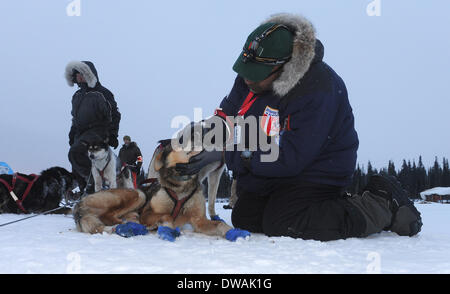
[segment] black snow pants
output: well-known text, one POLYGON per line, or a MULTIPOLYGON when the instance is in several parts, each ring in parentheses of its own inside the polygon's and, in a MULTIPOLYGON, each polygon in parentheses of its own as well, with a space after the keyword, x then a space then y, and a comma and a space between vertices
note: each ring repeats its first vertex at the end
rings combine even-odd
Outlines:
POLYGON ((269 236, 288 236, 296 238, 326 241, 356 237, 364 237, 381 231, 391 224, 392 214, 388 207, 387 201, 383 198, 367 192, 362 195, 355 195, 349 196, 339 187, 310 183, 299 183, 294 185, 280 189, 267 195, 253 194, 243 191, 237 191, 238 199, 232 211, 232 222, 234 227, 248 230, 252 232, 263 233, 269 236))
POLYGON ((68 157, 70 162, 72 166, 72 172, 79 184, 82 191, 85 188, 91 172, 91 161, 88 156, 88 144, 97 143, 104 141, 108 136, 107 131, 103 128, 94 128, 86 131, 81 134, 82 135, 75 136, 74 142, 71 146, 69 150, 68 157))

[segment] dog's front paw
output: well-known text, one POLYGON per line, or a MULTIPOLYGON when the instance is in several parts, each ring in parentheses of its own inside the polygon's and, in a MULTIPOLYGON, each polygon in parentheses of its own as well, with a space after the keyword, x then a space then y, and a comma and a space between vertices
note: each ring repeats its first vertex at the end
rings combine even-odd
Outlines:
POLYGON ((174 242, 176 238, 180 236, 180 230, 178 227, 174 229, 171 228, 166 226, 159 226, 157 232, 160 238, 167 241, 174 242))
POLYGON ((225 223, 225 221, 217 215, 215 215, 211 217, 211 220, 216 221, 220 221, 224 223, 225 223))
POLYGON ((226 239, 233 242, 237 240, 237 238, 245 238, 250 236, 251 235, 250 232, 236 228, 235 228, 228 230, 225 236, 226 239))
POLYGON ((146 226, 136 223, 132 222, 128 222, 126 223, 117 225, 115 228, 115 233, 123 237, 130 237, 138 235, 144 235, 148 233, 146 226))

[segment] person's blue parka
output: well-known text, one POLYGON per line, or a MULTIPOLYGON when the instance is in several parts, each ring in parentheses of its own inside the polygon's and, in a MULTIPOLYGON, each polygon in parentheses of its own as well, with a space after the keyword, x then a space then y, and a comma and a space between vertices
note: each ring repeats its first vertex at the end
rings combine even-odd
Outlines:
MULTIPOLYGON (((357 133, 354 127, 354 118, 348 98, 345 84, 335 71, 323 61, 324 49, 320 41, 315 39, 313 26, 304 18, 288 18, 282 15, 271 18, 266 22, 283 23, 296 31, 292 58, 284 67, 281 75, 274 83, 272 91, 260 94, 244 116, 263 117, 258 129, 279 142, 279 158, 272 162, 263 162, 260 157, 263 152, 259 150, 253 152, 250 165, 244 163, 241 157, 241 151, 226 151, 225 156, 227 165, 237 180, 237 187, 248 192, 267 193, 292 183, 309 182, 344 187, 351 183, 356 163, 357 151, 359 143, 357 133), (268 127, 269 116, 271 123, 268 127)), ((242 77, 238 76, 229 95, 222 100, 220 107, 227 116, 236 116, 249 92, 249 90, 242 77)))

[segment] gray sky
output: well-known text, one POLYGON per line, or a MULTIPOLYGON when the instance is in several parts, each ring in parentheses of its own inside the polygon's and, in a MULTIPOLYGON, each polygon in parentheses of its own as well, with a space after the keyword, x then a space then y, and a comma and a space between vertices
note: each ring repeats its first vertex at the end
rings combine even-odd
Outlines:
POLYGON ((373 0, 217 1, 129 1, 81 0, 81 16, 68 16, 66 10, 71 0, 28 1, 22 0, 2 0, 0 8, 0 121, 0 161, 5 161, 16 171, 37 173, 46 168, 57 165, 71 169, 67 158, 70 123, 71 97, 76 89, 68 86, 63 76, 65 65, 72 60, 91 60, 96 64, 101 82, 114 93, 122 115, 119 136, 129 135, 142 148, 145 170, 158 139, 170 137, 175 131, 170 125, 174 116, 183 115, 193 119, 194 107, 201 107, 205 116, 209 116, 232 87, 235 75, 231 68, 250 32, 261 22, 272 14, 282 12, 303 14, 313 23, 325 47, 325 60, 345 81, 355 116, 360 142, 357 161, 366 166, 369 159, 376 168, 387 166, 388 160, 394 160, 398 169, 403 158, 412 160, 422 154, 425 165, 431 165, 435 157, 450 157, 449 115, 450 71, 450 0, 381 0, 381 16, 368 16, 366 8, 373 0))

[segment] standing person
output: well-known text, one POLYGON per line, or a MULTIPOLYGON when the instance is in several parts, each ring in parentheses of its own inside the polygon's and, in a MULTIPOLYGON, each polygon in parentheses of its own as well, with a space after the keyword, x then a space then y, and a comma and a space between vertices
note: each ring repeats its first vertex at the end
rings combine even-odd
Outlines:
POLYGON ((66 66, 65 73, 66 82, 71 86, 77 84, 79 88, 74 94, 72 98, 72 125, 69 134, 69 141, 70 149, 68 155, 69 160, 72 165, 72 170, 79 184, 81 192, 84 192, 88 182, 91 169, 91 162, 88 156, 86 142, 92 142, 101 140, 108 143, 111 147, 118 148, 118 140, 117 140, 121 115, 119 111, 113 94, 106 88, 100 84, 97 71, 93 63, 89 61, 73 61, 66 66))
MULTIPOLYGON (((420 214, 395 179, 385 176, 373 176, 362 195, 346 195, 345 188, 351 183, 356 163, 359 142, 345 84, 341 77, 324 61, 324 47, 316 37, 312 24, 304 17, 288 14, 278 14, 266 20, 249 35, 242 51, 232 68, 238 75, 228 96, 223 99, 216 113, 237 135, 237 127, 230 124, 237 115, 246 118, 253 115, 258 123, 255 128, 245 132, 247 137, 234 139, 246 140, 246 147, 249 133, 261 133, 267 141, 275 142, 279 148, 278 156, 275 161, 263 161, 261 156, 270 153, 259 146, 254 150, 239 150, 235 147, 225 152, 225 161, 237 181, 237 200, 232 212, 232 222, 235 227, 272 236, 287 236, 325 241, 355 237, 363 237, 388 229, 400 235, 413 236, 420 231, 422 224, 420 214)), ((177 165, 177 170, 183 174, 194 174, 209 163, 221 159, 223 152, 219 150, 209 151, 205 150, 190 159, 190 163, 177 165)))
POLYGON ((142 154, 139 148, 135 142, 132 142, 130 136, 127 135, 122 138, 124 143, 122 147, 119 152, 119 158, 121 162, 121 165, 126 165, 130 167, 132 174, 134 187, 137 188, 137 177, 140 172, 143 163, 143 159, 142 154))

